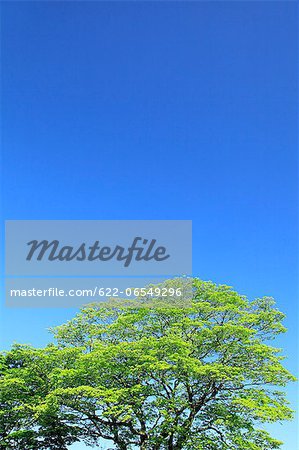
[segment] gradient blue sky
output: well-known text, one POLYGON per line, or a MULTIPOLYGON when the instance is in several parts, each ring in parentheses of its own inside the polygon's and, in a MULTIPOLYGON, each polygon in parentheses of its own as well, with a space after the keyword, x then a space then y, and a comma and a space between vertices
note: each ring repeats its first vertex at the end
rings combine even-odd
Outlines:
MULTIPOLYGON (((297 29, 296 4, 291 2, 58 2, 2 2, 2 157, 3 167, 2 200, 2 219, 192 219, 194 231, 194 274, 202 278, 229 284, 250 297, 272 295, 287 316, 286 324, 290 331, 279 342, 287 354, 286 365, 296 372, 298 311, 297 282, 297 222, 296 87, 297 72, 296 35, 297 29)), ((45 328, 65 321, 74 314, 75 310, 12 310, 1 304, 1 348, 8 348, 14 340, 43 346, 51 339, 45 328)), ((274 434, 286 442, 283 450, 296 450, 296 430, 295 423, 274 427, 274 434)), ((294 401, 295 387, 288 391, 294 401)))

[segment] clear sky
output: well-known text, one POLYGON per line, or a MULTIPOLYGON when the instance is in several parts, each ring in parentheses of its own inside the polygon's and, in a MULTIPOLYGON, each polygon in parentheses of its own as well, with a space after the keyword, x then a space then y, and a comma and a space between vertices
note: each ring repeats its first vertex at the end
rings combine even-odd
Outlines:
MULTIPOLYGON (((287 366, 295 373, 297 353, 298 298, 296 281, 297 233, 296 77, 296 41, 297 23, 295 2, 269 2, 41 2, 2 2, 2 158, 4 175, 2 186, 2 219, 192 219, 194 234, 194 275, 231 285, 249 297, 273 295, 287 316, 288 334, 278 343, 285 348, 287 366)), ((13 310, 1 306, 1 348, 8 348, 14 340, 42 347, 51 339, 45 328, 61 323, 74 315, 75 310, 13 310)), ((283 450, 295 450, 295 423, 275 427, 273 433, 286 442, 283 450)), ((290 387, 289 394, 294 403, 295 389, 290 387)))

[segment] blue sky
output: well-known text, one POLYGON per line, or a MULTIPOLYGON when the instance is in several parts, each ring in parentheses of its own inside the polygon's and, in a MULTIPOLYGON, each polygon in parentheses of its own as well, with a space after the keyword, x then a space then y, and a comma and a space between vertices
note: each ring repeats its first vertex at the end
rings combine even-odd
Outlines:
MULTIPOLYGON (((297 344, 297 241, 296 68, 296 4, 291 2, 60 2, 2 2, 2 155, 3 171, 2 196, 2 219, 192 219, 194 235, 194 274, 201 278, 229 284, 250 297, 272 295, 286 314, 289 333, 279 341, 287 355, 287 367, 296 372, 297 344)), ((12 310, 1 305, 1 348, 8 348, 13 341, 27 342, 37 346, 45 345, 51 339, 45 328, 61 323, 74 315, 75 310, 12 310)), ((274 434, 286 442, 284 450, 295 450, 295 423, 275 427, 274 434)), ((296 389, 290 388, 290 397, 295 397, 296 389)))

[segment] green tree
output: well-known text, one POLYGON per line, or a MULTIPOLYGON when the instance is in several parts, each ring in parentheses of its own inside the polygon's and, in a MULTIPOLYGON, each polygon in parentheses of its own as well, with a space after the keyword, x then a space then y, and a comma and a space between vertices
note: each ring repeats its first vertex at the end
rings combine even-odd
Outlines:
POLYGON ((16 345, 1 359, 0 368, 0 449, 15 450, 40 450, 44 449, 67 450, 67 446, 77 440, 77 427, 68 425, 67 415, 63 414, 56 408, 49 408, 46 415, 39 410, 45 398, 53 388, 51 381, 51 373, 57 367, 62 368, 71 362, 73 352, 66 350, 62 352, 53 346, 49 346, 45 349, 35 349, 28 346, 16 345))
POLYGON ((116 302, 107 307, 100 304, 87 305, 72 321, 53 329, 58 344, 41 349, 17 346, 3 356, 1 368, 0 399, 2 410, 0 420, 0 449, 62 449, 75 440, 81 440, 91 445, 99 445, 103 438, 110 440, 118 450, 140 449, 153 450, 267 450, 280 448, 281 444, 262 429, 264 423, 292 419, 292 413, 285 398, 283 387, 295 378, 283 367, 280 352, 268 342, 286 329, 282 326, 283 314, 276 309, 272 298, 263 298, 250 302, 229 287, 193 279, 192 301, 171 303, 160 299, 122 303, 116 302), (27 444, 20 446, 19 439, 27 444))

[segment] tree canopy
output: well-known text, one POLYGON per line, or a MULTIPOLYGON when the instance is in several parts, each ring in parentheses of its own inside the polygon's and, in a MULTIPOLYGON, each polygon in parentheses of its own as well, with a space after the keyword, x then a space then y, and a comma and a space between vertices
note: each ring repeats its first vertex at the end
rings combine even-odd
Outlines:
POLYGON ((295 378, 283 367, 281 351, 270 345, 270 341, 285 330, 282 324, 284 315, 276 309, 273 298, 265 297, 250 301, 227 286, 193 279, 192 298, 185 304, 164 302, 157 298, 150 302, 114 303, 105 306, 101 303, 87 305, 70 321, 53 329, 56 343, 41 349, 15 344, 11 350, 0 356, 0 449, 15 450, 67 449, 72 442, 81 441, 99 448, 103 438, 109 440, 114 448, 120 450, 262 450, 279 449, 282 443, 269 435, 263 428, 263 424, 292 419, 292 412, 285 397, 284 387, 295 378))

